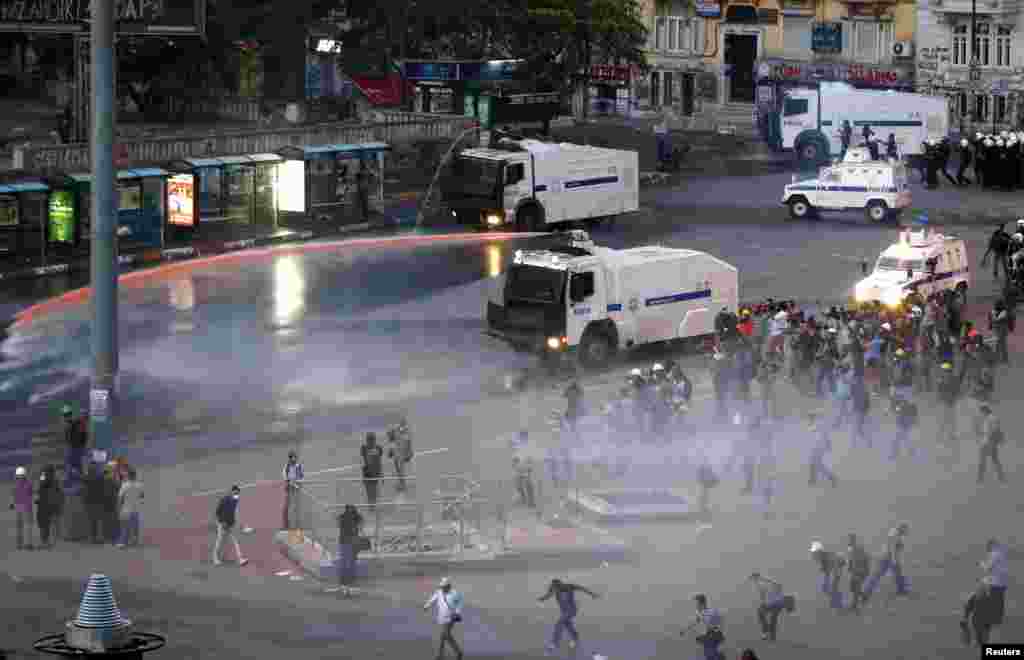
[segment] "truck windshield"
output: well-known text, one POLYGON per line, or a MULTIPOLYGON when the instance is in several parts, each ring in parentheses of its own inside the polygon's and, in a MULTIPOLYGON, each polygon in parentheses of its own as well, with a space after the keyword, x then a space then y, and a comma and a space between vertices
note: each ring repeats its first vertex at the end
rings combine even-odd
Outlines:
POLYGON ((455 160, 453 171, 455 182, 467 194, 475 196, 491 196, 496 194, 501 170, 501 162, 461 156, 455 160))
POLYGON ((562 271, 528 265, 511 265, 507 275, 507 299, 549 304, 557 303, 562 299, 566 282, 566 273, 562 271))
POLYGON ((923 260, 905 260, 892 257, 880 257, 875 269, 885 271, 905 271, 909 269, 915 272, 924 272, 924 264, 923 260))
POLYGON ((805 114, 808 112, 809 104, 808 99, 790 98, 784 99, 783 116, 788 116, 805 114))

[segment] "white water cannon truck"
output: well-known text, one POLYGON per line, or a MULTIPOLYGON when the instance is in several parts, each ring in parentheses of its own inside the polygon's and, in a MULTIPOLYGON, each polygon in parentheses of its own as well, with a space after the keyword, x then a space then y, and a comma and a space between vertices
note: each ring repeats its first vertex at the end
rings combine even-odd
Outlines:
POLYGON ((553 225, 583 221, 593 225, 639 209, 639 168, 637 152, 565 143, 552 143, 531 139, 498 138, 488 147, 467 149, 458 153, 440 182, 442 202, 459 223, 481 225, 491 228, 514 226, 517 231, 549 231, 553 225))
POLYGON ((738 306, 738 269, 709 254, 692 250, 652 246, 618 250, 595 246, 585 231, 570 231, 568 243, 543 250, 517 251, 507 271, 495 279, 486 310, 488 333, 522 350, 544 353, 575 351, 582 365, 595 368, 607 363, 616 351, 650 343, 712 335, 716 316, 723 308, 735 314, 738 306))
POLYGON ((901 156, 918 156, 922 154, 924 141, 948 137, 949 115, 947 98, 887 90, 863 90, 842 82, 820 82, 820 88, 790 90, 783 98, 780 112, 771 114, 769 121, 775 122, 774 133, 780 139, 776 146, 784 150, 793 150, 801 167, 808 168, 818 166, 840 155, 842 150, 841 133, 844 123, 848 121, 852 129, 851 146, 863 144, 863 127, 870 127, 883 155, 890 134, 894 135, 901 156))

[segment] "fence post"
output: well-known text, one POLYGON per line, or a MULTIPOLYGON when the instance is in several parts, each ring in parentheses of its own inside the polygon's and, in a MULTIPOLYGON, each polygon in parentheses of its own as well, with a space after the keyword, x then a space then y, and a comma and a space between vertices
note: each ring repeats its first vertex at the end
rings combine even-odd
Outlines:
POLYGON ((375 539, 374 546, 376 555, 380 556, 381 552, 380 548, 381 536, 381 512, 379 506, 373 505, 375 516, 375 539))

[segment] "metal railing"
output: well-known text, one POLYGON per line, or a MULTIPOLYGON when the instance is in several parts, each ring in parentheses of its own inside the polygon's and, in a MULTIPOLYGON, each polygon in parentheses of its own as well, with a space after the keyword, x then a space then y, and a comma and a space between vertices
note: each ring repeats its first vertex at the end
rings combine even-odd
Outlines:
MULTIPOLYGON (((323 557, 332 561, 336 558, 339 532, 339 518, 347 504, 354 506, 364 518, 360 535, 370 540, 370 550, 362 554, 374 557, 405 555, 421 557, 462 555, 473 550, 485 552, 496 549, 505 540, 503 508, 479 495, 480 485, 465 475, 444 475, 440 480, 439 487, 421 502, 412 497, 379 501, 373 505, 353 496, 353 487, 362 486, 363 479, 346 478, 302 481, 299 490, 299 514, 301 530, 306 537, 323 549, 323 557)), ((397 482, 397 477, 381 477, 379 483, 397 482)), ((415 483, 415 477, 406 477, 407 484, 415 483)))

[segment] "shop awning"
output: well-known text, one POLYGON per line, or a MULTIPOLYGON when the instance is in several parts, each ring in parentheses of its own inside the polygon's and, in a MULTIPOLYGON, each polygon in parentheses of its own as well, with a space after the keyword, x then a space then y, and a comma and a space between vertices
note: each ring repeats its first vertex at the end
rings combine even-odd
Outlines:
POLYGON ((280 156, 290 160, 305 160, 312 156, 336 153, 373 153, 391 150, 390 144, 379 142, 369 143, 339 144, 316 145, 301 147, 286 147, 279 150, 280 156))
POLYGON ((370 104, 376 106, 396 106, 402 104, 402 96, 403 78, 395 73, 384 77, 372 77, 357 75, 348 75, 354 85, 370 104))
MULTIPOLYGON (((135 169, 120 170, 116 173, 117 179, 123 179, 144 178, 165 176, 170 173, 160 168, 137 168, 135 169)), ((67 175, 67 178, 76 183, 87 183, 91 182, 93 177, 91 173, 75 173, 67 175)))
POLYGON ((18 183, 0 185, 0 194, 9 194, 25 192, 45 192, 50 190, 49 186, 40 182, 20 182, 18 183))

